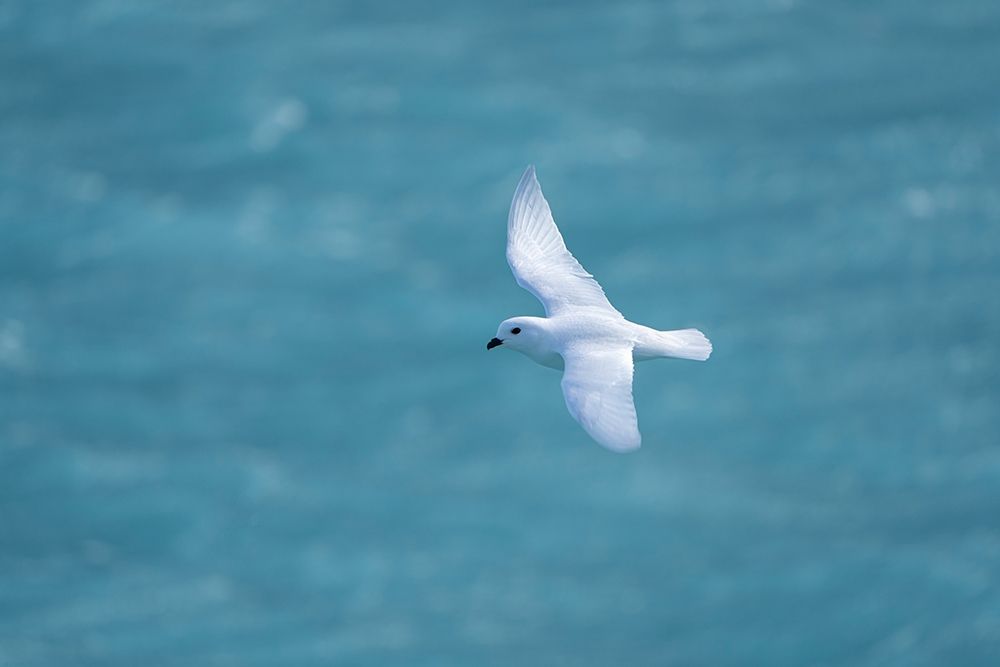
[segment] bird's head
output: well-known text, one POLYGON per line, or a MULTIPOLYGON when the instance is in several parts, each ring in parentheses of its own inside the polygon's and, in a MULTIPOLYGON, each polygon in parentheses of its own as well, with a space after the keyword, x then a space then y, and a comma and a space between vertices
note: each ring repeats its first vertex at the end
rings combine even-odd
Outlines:
POLYGON ((544 332, 539 323, 540 318, 528 317, 515 317, 503 321, 499 326, 495 337, 487 343, 487 350, 502 346, 525 353, 530 353, 541 347, 543 343, 544 332))

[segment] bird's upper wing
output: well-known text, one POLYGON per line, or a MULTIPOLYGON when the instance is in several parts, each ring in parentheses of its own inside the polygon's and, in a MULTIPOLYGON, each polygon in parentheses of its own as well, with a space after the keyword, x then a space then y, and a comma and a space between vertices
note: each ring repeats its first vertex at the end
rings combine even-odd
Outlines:
POLYGON ((564 352, 565 371, 561 383, 567 407, 571 414, 597 442, 609 449, 620 452, 634 450, 640 446, 641 441, 632 394, 633 367, 632 346, 624 344, 610 346, 598 341, 574 344, 564 352))
POLYGON ((598 308, 620 317, 621 313, 612 306, 598 283, 569 252, 554 221, 535 174, 534 166, 528 166, 516 189, 509 212, 508 225, 507 259, 518 284, 536 296, 541 302, 548 316, 553 316, 563 310, 583 307, 598 308))

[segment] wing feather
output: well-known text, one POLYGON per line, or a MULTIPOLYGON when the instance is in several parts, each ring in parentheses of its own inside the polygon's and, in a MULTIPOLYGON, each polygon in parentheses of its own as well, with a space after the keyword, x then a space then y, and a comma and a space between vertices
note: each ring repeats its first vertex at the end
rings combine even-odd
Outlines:
POLYGON ((631 346, 608 347, 597 342, 573 346, 564 353, 565 370, 561 383, 567 407, 570 413, 599 444, 614 451, 621 452, 633 450, 640 446, 641 440, 632 394, 633 362, 631 346))
POLYGON ((537 297, 550 317, 567 309, 598 308, 622 318, 622 314, 612 306, 600 285, 569 252, 552 216, 549 206, 544 197, 533 166, 528 166, 515 191, 508 219, 507 259, 518 284, 537 297))

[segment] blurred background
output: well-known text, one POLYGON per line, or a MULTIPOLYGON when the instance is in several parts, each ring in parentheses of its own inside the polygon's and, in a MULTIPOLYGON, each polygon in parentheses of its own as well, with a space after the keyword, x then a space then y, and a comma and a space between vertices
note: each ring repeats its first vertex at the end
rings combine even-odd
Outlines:
POLYGON ((994 665, 1000 652, 1000 7, 990 0, 865 2, 788 0, 540 2, 0 1, 0 665, 994 665), (640 365, 634 390, 645 443, 638 453, 618 457, 593 444, 565 411, 557 374, 514 354, 483 349, 501 319, 542 310, 512 279, 503 256, 509 199, 526 164, 533 162, 570 247, 629 318, 660 328, 700 327, 716 344, 710 363, 666 361, 640 365))

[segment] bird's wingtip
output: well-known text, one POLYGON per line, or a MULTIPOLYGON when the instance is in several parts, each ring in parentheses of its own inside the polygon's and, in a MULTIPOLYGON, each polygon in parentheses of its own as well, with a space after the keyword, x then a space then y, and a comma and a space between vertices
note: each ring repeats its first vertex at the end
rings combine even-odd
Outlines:
POLYGON ((538 182, 535 172, 535 168, 533 164, 529 164, 523 173, 515 190, 513 201, 516 202, 523 194, 541 186, 536 185, 538 182))

